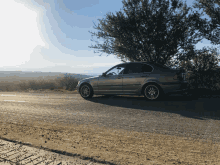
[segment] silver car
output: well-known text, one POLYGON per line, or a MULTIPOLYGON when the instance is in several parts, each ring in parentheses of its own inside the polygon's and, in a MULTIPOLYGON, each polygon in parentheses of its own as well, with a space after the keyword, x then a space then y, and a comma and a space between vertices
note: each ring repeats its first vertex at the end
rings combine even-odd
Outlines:
POLYGON ((94 95, 144 95, 147 99, 151 100, 155 100, 160 98, 166 94, 177 93, 182 93, 187 91, 187 82, 185 77, 185 73, 183 73, 179 70, 171 69, 167 67, 162 65, 145 62, 130 62, 126 63, 122 63, 111 68, 99 76, 84 79, 78 82, 77 90, 82 97, 86 99, 90 98, 94 95))

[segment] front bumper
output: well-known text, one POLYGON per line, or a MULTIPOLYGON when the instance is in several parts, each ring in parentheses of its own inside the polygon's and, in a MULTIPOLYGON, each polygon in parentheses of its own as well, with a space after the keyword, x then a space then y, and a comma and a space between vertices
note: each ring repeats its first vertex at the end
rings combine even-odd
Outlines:
POLYGON ((79 92, 79 85, 77 85, 76 87, 78 94, 79 92))

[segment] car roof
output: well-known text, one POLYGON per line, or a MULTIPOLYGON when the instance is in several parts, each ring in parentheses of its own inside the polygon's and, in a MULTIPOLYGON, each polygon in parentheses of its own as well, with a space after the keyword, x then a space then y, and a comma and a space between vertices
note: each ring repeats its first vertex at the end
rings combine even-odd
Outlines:
POLYGON ((152 65, 154 67, 159 67, 160 69, 164 68, 162 69, 172 69, 168 67, 163 65, 159 64, 156 63, 156 64, 152 62, 140 61, 136 62, 125 62, 117 65, 123 65, 123 64, 127 65, 128 64, 141 63, 152 65))
POLYGON ((108 72, 110 70, 114 67, 122 65, 126 65, 134 63, 143 63, 148 64, 153 66, 154 70, 156 69, 156 70, 160 69, 158 70, 165 69, 169 69, 171 68, 162 65, 161 67, 160 64, 155 64, 152 62, 138 61, 140 62, 127 62, 121 63, 112 67, 105 72, 104 73, 108 72), (158 68, 159 66, 160 68, 161 69, 158 68))
POLYGON ((145 62, 142 61, 138 62, 126 62, 118 64, 118 65, 125 64, 138 63, 149 63, 150 64, 152 62, 145 62))
POLYGON ((126 62, 118 64, 118 65, 127 64, 125 65, 130 64, 139 63, 143 63, 153 65, 155 64, 153 62, 149 62, 141 61, 139 62, 126 62))
POLYGON ((131 63, 152 63, 153 65, 153 62, 141 61, 138 61, 134 62, 125 62, 120 64, 131 63))

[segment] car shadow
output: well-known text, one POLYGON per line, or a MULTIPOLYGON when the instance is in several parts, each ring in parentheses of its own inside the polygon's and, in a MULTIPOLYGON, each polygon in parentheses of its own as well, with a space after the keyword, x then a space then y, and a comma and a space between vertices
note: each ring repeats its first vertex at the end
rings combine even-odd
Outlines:
POLYGON ((164 112, 175 113, 183 116, 201 120, 212 119, 216 119, 216 120, 220 119, 220 109, 219 105, 220 101, 220 94, 218 95, 199 95, 189 96, 175 95, 171 95, 167 96, 160 100, 156 101, 147 100, 145 97, 129 96, 103 96, 97 95, 87 101, 89 101, 106 105, 126 108, 133 109, 141 110, 154 111, 160 111, 164 112))

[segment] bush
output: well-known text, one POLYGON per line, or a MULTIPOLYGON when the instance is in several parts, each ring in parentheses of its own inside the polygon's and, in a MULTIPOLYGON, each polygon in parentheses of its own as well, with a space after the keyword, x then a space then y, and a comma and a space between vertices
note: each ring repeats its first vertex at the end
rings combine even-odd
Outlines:
POLYGON ((20 89, 20 90, 25 91, 23 90, 33 89, 31 90, 47 89, 53 90, 57 88, 62 88, 64 87, 60 87, 58 83, 54 80, 47 81, 43 80, 30 80, 32 81, 18 83, 20 84, 18 85, 20 89))
POLYGON ((78 83, 78 79, 73 77, 73 76, 69 74, 68 76, 66 73, 65 77, 58 79, 57 80, 58 85, 63 86, 67 87, 66 88, 66 90, 70 90, 71 91, 75 89, 78 83))
POLYGON ((180 66, 184 68, 187 71, 191 71, 190 75, 187 75, 189 84, 189 87, 193 89, 204 88, 214 90, 218 90, 220 81, 219 75, 219 71, 217 70, 216 69, 218 65, 219 59, 219 53, 218 53, 216 48, 212 48, 206 49, 208 48, 202 48, 204 49, 192 51, 194 52, 188 56, 192 58, 186 58, 181 61, 180 66))
POLYGON ((28 88, 30 88, 34 90, 45 89, 52 89, 50 88, 55 87, 55 83, 43 80, 36 81, 32 80, 33 81, 29 81, 28 88))
POLYGON ((27 90, 29 87, 27 82, 20 82, 22 83, 18 83, 20 84, 18 85, 21 90, 24 91, 22 90, 27 90))
POLYGON ((208 89, 213 91, 220 90, 219 83, 220 85, 220 76, 218 71, 212 70, 207 70, 205 71, 193 71, 190 75, 188 79, 189 86, 193 89, 204 88, 208 89))

